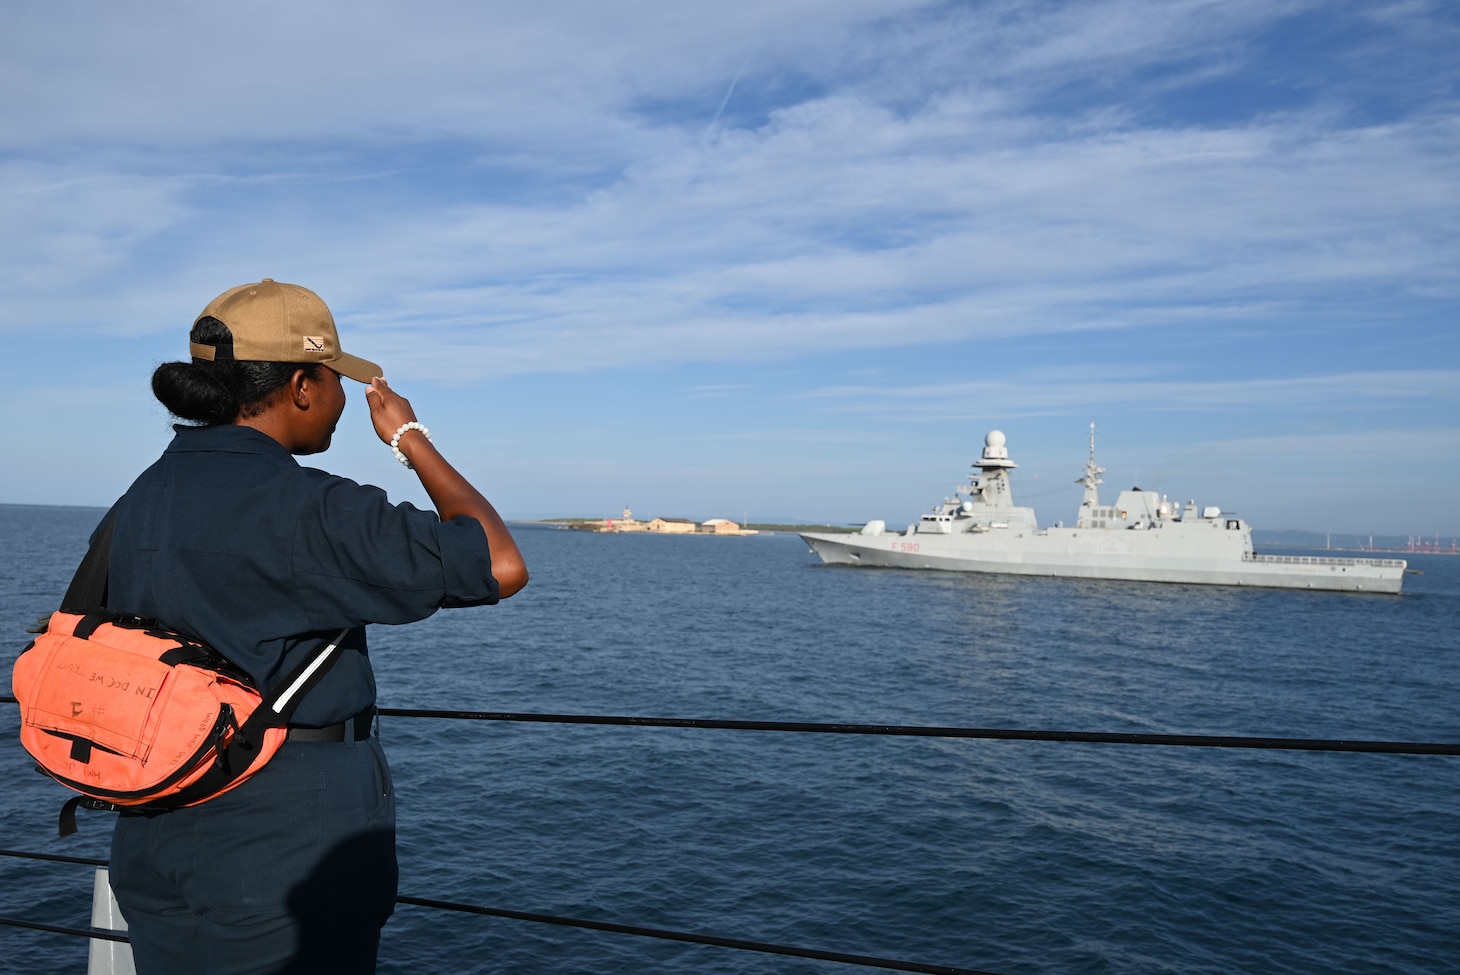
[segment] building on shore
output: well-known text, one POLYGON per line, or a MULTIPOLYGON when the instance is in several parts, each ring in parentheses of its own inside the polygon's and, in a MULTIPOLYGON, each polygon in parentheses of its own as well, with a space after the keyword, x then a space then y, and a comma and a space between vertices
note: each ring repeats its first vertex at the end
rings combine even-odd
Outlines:
POLYGON ((750 530, 728 519, 718 518, 712 518, 700 524, 699 529, 702 533, 722 535, 753 535, 759 533, 755 530, 750 530))
POLYGON ((665 534, 692 534, 696 532, 697 527, 695 523, 687 521, 672 521, 659 518, 655 518, 648 523, 647 530, 651 532, 665 534))
POLYGON ((630 508, 626 506, 619 519, 607 518, 591 530, 603 533, 643 532, 661 534, 755 535, 758 531, 747 529, 728 519, 714 518, 698 524, 690 521, 656 518, 646 522, 635 519, 630 508))

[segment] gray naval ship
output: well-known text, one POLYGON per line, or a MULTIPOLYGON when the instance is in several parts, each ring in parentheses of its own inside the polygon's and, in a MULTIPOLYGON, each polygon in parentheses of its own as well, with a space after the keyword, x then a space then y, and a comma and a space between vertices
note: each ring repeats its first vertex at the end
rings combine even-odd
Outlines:
POLYGON ((1003 432, 991 431, 969 482, 902 533, 889 533, 883 520, 870 521, 856 534, 801 534, 824 563, 1177 583, 1399 593, 1407 563, 1403 560, 1255 555, 1248 523, 1218 508, 1174 505, 1164 495, 1136 488, 1121 492, 1114 506, 1101 503, 1098 490, 1104 470, 1095 463, 1094 424, 1090 424, 1090 455, 1080 479, 1085 491, 1074 527, 1039 528, 1033 508, 1015 506, 1009 474, 1017 465, 1010 460, 1003 432))

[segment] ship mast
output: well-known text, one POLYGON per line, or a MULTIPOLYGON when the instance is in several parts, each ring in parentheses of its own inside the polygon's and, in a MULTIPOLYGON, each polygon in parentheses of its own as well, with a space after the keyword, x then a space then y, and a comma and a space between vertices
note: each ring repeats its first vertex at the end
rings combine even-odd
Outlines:
POLYGON ((1106 472, 1104 468, 1097 466, 1095 459, 1095 424, 1092 420, 1090 425, 1089 442, 1089 457, 1082 477, 1075 482, 1083 485, 1085 490, 1081 508, 1099 506, 1098 487, 1104 482, 1099 476, 1106 472))

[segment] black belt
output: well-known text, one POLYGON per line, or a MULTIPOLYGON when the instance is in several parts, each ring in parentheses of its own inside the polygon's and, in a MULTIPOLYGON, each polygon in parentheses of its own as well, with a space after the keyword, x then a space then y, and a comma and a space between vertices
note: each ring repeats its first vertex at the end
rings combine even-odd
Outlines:
POLYGON ((287 733, 287 741, 296 742, 345 742, 347 726, 353 725, 353 740, 358 741, 370 738, 376 710, 372 705, 346 721, 320 728, 298 727, 291 726, 287 733))

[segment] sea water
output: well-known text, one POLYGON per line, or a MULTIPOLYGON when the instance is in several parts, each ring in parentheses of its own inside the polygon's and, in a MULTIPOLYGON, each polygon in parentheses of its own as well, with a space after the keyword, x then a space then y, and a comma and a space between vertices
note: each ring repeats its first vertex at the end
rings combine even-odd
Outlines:
MULTIPOLYGON (((1460 758, 387 718, 380 723, 399 793, 402 895, 1008 973, 1433 973, 1460 971, 1460 758)), ((382 707, 1089 731, 1460 742, 1460 557, 1415 556, 1401 597, 823 567, 795 536, 649 538, 516 526, 533 583, 502 606, 445 612, 413 626, 371 628, 382 707)), ((860 970, 844 965, 402 906, 383 935, 383 973, 822 973, 860 970)), ((22 627, 57 603, 99 510, 0 506, 0 631, 11 634, 6 665, 26 642, 22 627)), ((9 849, 106 857, 111 816, 84 812, 79 836, 57 840, 54 815, 67 793, 33 773, 15 738, 16 707, 0 704, 0 844, 9 849)), ((90 868, 0 857, 0 915, 84 927, 89 919, 90 868)), ((68 975, 86 971, 82 939, 1 927, 0 971, 68 975)))

